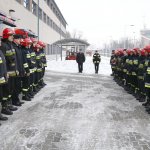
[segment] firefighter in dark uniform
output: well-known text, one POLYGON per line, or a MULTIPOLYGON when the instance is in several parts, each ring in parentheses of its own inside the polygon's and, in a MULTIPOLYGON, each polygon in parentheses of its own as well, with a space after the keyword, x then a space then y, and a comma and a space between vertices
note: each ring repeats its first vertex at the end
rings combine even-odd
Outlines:
POLYGON ((97 74, 99 70, 99 64, 101 61, 101 57, 99 53, 97 52, 99 51, 95 51, 94 55, 93 56, 93 61, 95 68, 95 73, 97 74))
MULTIPOLYGON (((32 44, 29 48, 28 51, 30 54, 30 59, 27 60, 31 62, 29 63, 30 65, 29 64, 30 72, 30 83, 29 94, 31 98, 37 93, 35 91, 34 93, 34 88, 35 84, 34 86, 35 80, 35 73, 37 68, 36 63, 36 56, 33 45, 33 41, 32 44)), ((36 44, 37 43, 35 38, 34 40, 30 38, 32 42, 33 40, 35 43, 36 44)))
MULTIPOLYGON (((7 81, 8 81, 7 70, 5 57, 0 48, 0 120, 4 121, 9 119, 6 117, 2 116, 1 112, 2 108, 1 103, 4 103, 2 102, 6 100, 3 99, 3 97, 5 93, 4 89, 6 89, 4 87, 7 81)), ((1 38, 0 40, 0 47, 1 45, 1 38)))
POLYGON ((32 74, 32 88, 34 95, 38 92, 36 85, 35 81, 36 83, 36 73, 37 67, 36 60, 35 47, 38 41, 37 39, 32 37, 33 38, 30 38, 32 42, 31 49, 30 47, 31 53, 32 64, 34 65, 34 66, 32 74))
POLYGON ((41 84, 40 83, 42 76, 42 66, 43 66, 41 58, 41 54, 40 50, 42 47, 38 44, 36 44, 35 49, 34 48, 36 55, 36 63, 37 67, 36 74, 35 84, 38 91, 42 88, 41 84))
POLYGON ((81 49, 80 49, 78 54, 77 52, 76 61, 78 64, 79 73, 82 73, 83 69, 83 64, 85 61, 85 56, 81 49))
POLYGON ((14 111, 18 109, 12 105, 12 102, 11 97, 13 93, 14 87, 15 83, 14 85, 14 80, 15 78, 18 74, 19 73, 17 69, 17 62, 15 49, 14 49, 12 44, 14 32, 12 29, 8 28, 7 28, 3 30, 3 37, 2 42, 1 49, 5 57, 6 61, 7 69, 9 77, 8 82, 6 85, 5 90, 6 90, 6 94, 4 98, 5 99, 5 103, 3 100, 2 107, 2 113, 6 114, 7 115, 11 115, 14 113, 11 111, 14 111))
POLYGON ((21 93, 21 84, 22 86, 21 81, 22 77, 26 76, 25 75, 25 70, 27 66, 27 62, 25 61, 25 57, 21 48, 21 44, 20 44, 22 36, 20 35, 16 35, 18 34, 14 35, 14 37, 13 46, 16 52, 17 62, 19 74, 15 79, 15 86, 12 97, 12 104, 16 106, 20 106, 25 102, 21 102, 19 98, 19 94, 21 93))
POLYGON ((131 80, 131 85, 133 89, 133 94, 135 97, 138 96, 138 92, 139 90, 138 85, 137 72, 139 63, 140 55, 139 57, 140 51, 140 49, 138 48, 134 48, 133 51, 133 56, 132 65, 131 80))
POLYGON ((110 63, 112 71, 111 77, 112 76, 114 75, 114 62, 115 54, 115 50, 112 50, 111 56, 110 59, 110 63))
POLYGON ((40 41, 38 41, 38 44, 41 46, 40 51, 40 56, 42 63, 42 70, 41 77, 40 86, 44 87, 46 84, 45 84, 43 79, 45 72, 45 67, 47 67, 47 63, 45 54, 44 49, 46 45, 45 46, 44 42, 40 41))
POLYGON ((145 100, 145 88, 144 75, 145 71, 144 66, 145 59, 147 54, 146 53, 144 49, 142 49, 140 53, 142 53, 140 55, 138 68, 137 71, 138 85, 139 90, 138 90, 137 94, 138 92, 137 100, 139 100, 139 102, 144 102, 145 100))
POLYGON ((26 73, 24 77, 22 79, 22 93, 23 95, 22 100, 29 101, 31 101, 32 96, 29 94, 30 84, 30 72, 31 70, 29 69, 33 69, 30 67, 32 66, 31 62, 31 58, 30 60, 31 56, 29 51, 30 45, 31 47, 32 41, 29 39, 31 38, 26 38, 21 41, 22 48, 23 54, 24 52, 26 63, 27 61, 26 66, 26 73))
POLYGON ((128 58, 127 49, 124 49, 123 52, 122 61, 122 65, 123 77, 122 81, 123 83, 123 87, 126 88, 127 74, 126 76, 127 72, 127 65, 126 61, 128 58))
POLYGON ((127 82, 128 88, 127 89, 128 93, 133 94, 134 90, 132 83, 132 74, 133 60, 133 50, 129 50, 127 51, 129 55, 127 62, 128 63, 127 68, 127 82))
POLYGON ((146 108, 146 112, 147 110, 149 114, 150 112, 150 45, 149 45, 144 48, 145 50, 148 54, 148 55, 145 59, 144 67, 145 69, 145 83, 146 97, 147 102, 144 104, 143 104, 146 108))

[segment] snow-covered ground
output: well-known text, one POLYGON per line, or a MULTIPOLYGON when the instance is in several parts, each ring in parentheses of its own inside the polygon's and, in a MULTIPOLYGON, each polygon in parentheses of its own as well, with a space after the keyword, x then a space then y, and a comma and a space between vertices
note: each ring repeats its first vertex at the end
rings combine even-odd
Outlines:
POLYGON ((141 104, 131 95, 130 95, 114 82, 113 77, 110 76, 111 70, 109 64, 109 58, 105 57, 102 57, 102 61, 100 65, 100 74, 94 74, 94 67, 91 58, 87 57, 84 67, 84 74, 78 74, 77 65, 75 61, 55 61, 55 56, 48 56, 48 66, 45 77, 45 81, 47 84, 34 98, 31 102, 27 102, 21 107, 11 116, 9 116, 9 121, 3 122, 0 128, 0 150, 150 150, 150 116, 145 111, 141 104))
MULTIPOLYGON (((47 70, 50 70, 59 72, 76 73, 78 72, 78 65, 75 60, 64 60, 64 57, 62 61, 61 62, 60 57, 57 62, 56 59, 49 61, 48 60, 48 65, 47 70)), ((111 68, 109 63, 110 59, 109 57, 103 57, 103 55, 101 58, 101 62, 99 68, 99 74, 106 75, 110 75, 111 73, 111 68)), ((86 59, 86 60, 83 66, 83 73, 86 74, 93 74, 95 73, 93 61, 92 63, 92 57, 87 56, 86 59)))

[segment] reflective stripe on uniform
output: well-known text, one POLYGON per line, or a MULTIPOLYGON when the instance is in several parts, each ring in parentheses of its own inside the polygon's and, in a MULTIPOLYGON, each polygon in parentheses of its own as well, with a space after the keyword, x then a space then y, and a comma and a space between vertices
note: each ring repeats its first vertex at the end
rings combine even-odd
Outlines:
POLYGON ((27 92, 29 90, 24 88, 23 87, 22 91, 27 92))
POLYGON ((36 58, 38 61, 41 57, 40 56, 36 56, 36 58))
POLYGON ((136 72, 132 72, 132 75, 136 75, 136 72))
POLYGON ((145 61, 144 65, 147 66, 148 66, 148 62, 150 61, 145 61))
POLYGON ((147 74, 150 74, 150 67, 148 67, 147 70, 147 74))
POLYGON ((123 72, 127 72, 127 69, 123 69, 123 72))
POLYGON ((6 101, 8 98, 7 97, 3 97, 2 100, 6 101))
POLYGON ((137 65, 138 64, 138 60, 135 60, 134 59, 133 64, 137 65))
POLYGON ((145 66, 143 64, 139 64, 139 68, 143 68, 145 66))
POLYGON ((1 77, 0 80, 0 84, 2 84, 6 82, 5 78, 3 77, 1 77))
POLYGON ((11 56, 15 54, 16 53, 11 50, 6 50, 6 52, 5 56, 11 56))
POLYGON ((32 61, 31 60, 32 64, 36 64, 36 62, 32 61))
POLYGON ((22 64, 24 65, 24 68, 28 68, 29 67, 27 63, 22 64))
POLYGON ((33 58, 35 56, 35 52, 32 52, 31 55, 33 58))
POLYGON ((145 83, 145 87, 148 88, 150 88, 150 83, 145 83))
POLYGON ((144 80, 144 76, 138 76, 138 79, 144 80))
POLYGON ((129 64, 132 65, 133 63, 133 61, 131 60, 129 60, 129 64))
POLYGON ((37 72, 42 72, 42 69, 37 69, 37 72))
POLYGON ((31 58, 30 54, 26 54, 26 58, 31 58))
POLYGON ((3 61, 1 57, 0 58, 0 64, 4 62, 3 61))
POLYGON ((9 71, 8 74, 10 76, 16 76, 17 75, 15 71, 9 71))
POLYGON ((44 67, 47 67, 47 64, 44 64, 44 67))

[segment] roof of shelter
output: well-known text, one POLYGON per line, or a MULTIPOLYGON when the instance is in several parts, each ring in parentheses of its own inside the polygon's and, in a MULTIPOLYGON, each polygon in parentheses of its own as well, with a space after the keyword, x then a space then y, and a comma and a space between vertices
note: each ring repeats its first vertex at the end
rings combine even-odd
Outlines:
POLYGON ((64 44, 71 43, 71 42, 84 44, 84 45, 88 46, 91 45, 87 42, 83 40, 74 38, 68 38, 70 39, 65 39, 59 40, 53 43, 54 44, 64 44))

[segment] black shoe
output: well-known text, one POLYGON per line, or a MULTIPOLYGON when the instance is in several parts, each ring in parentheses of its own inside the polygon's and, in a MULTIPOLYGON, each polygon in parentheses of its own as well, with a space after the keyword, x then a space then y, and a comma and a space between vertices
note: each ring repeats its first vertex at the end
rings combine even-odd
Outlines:
POLYGON ((20 103, 21 105, 25 103, 25 102, 20 101, 20 103))
POLYGON ((9 119, 8 118, 1 115, 0 114, 0 119, 1 121, 5 121, 9 119))
POLYGON ((150 102, 146 101, 148 102, 141 104, 144 106, 146 106, 150 105, 150 102))
POLYGON ((43 82, 43 86, 46 86, 47 84, 43 82))
POLYGON ((18 108, 11 105, 12 106, 8 106, 8 107, 10 111, 14 111, 18 110, 18 108))
POLYGON ((22 100, 28 101, 32 101, 30 100, 32 99, 27 96, 24 96, 23 95, 22 100))
POLYGON ((2 109, 1 113, 2 113, 6 115, 12 115, 14 113, 8 109, 2 109))
POLYGON ((12 104, 15 106, 22 106, 20 102, 13 102, 12 104))
POLYGON ((145 100, 144 99, 140 99, 139 102, 145 102, 145 100))
POLYGON ((34 98, 34 95, 32 93, 28 93, 27 96, 30 98, 34 98))

